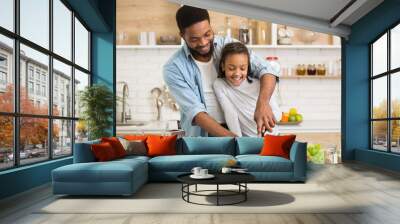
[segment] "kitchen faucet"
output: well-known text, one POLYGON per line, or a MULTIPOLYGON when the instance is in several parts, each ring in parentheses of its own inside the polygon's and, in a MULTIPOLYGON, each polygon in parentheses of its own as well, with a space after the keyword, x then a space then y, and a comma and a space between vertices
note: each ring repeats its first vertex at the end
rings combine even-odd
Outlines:
POLYGON ((122 84, 123 84, 122 89, 122 110, 121 119, 121 123, 127 123, 128 120, 131 120, 131 111, 129 107, 129 113, 126 112, 126 106, 130 104, 127 103, 127 99, 129 95, 129 91, 128 84, 125 82, 118 82, 122 84))

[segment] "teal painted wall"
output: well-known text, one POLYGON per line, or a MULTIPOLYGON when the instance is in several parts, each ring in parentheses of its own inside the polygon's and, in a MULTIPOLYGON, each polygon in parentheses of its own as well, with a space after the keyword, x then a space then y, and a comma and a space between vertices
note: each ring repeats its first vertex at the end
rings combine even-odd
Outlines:
POLYGON ((369 92, 369 48, 368 44, 393 25, 400 22, 400 0, 386 0, 352 26, 351 34, 348 40, 344 42, 343 47, 344 57, 342 58, 343 62, 343 67, 344 79, 342 83, 342 94, 346 97, 343 97, 342 117, 343 123, 342 129, 343 139, 342 155, 344 160, 355 160, 360 161, 392 170, 399 170, 400 158, 399 156, 383 154, 379 152, 369 150, 370 133, 369 114, 369 107, 370 103, 369 92))
POLYGON ((112 127, 110 127, 109 131, 111 135, 115 136, 115 122, 116 114, 115 97, 116 93, 115 88, 116 79, 115 54, 115 47, 116 45, 115 40, 116 18, 115 1, 107 1, 103 0, 98 2, 99 10, 105 19, 104 19, 110 28, 109 32, 93 32, 91 40, 92 44, 92 65, 91 67, 93 76, 91 81, 94 83, 99 83, 104 84, 109 87, 112 91, 114 96, 114 101, 113 118, 112 116, 113 123, 112 127))
POLYGON ((11 196, 13 195, 30 189, 47 183, 51 180, 51 171, 56 168, 62 166, 67 165, 72 163, 72 157, 64 158, 64 159, 49 161, 42 163, 18 168, 11 170, 4 171, 0 173, 0 180, 1 186, 0 195, 0 199, 11 196))
MULTIPOLYGON (((115 93, 115 22, 115 0, 67 0, 66 2, 74 9, 89 27, 92 32, 92 36, 91 41, 92 45, 91 58, 91 69, 93 73, 92 80, 93 83, 103 83, 110 87, 115 93)), ((56 168, 62 166, 72 163, 72 157, 50 161, 0 172, 0 199, 22 192, 47 183, 51 180, 51 171, 56 168)), ((115 130, 115 106, 114 109, 114 116, 109 119, 114 119, 114 126, 109 128, 111 133, 115 130)))

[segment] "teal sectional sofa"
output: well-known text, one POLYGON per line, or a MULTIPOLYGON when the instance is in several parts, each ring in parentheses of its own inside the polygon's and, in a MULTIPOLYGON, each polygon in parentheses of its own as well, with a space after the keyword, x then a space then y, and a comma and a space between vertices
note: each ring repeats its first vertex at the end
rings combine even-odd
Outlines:
POLYGON ((290 159, 273 156, 259 156, 263 143, 263 138, 249 137, 232 138, 228 137, 185 137, 177 140, 177 155, 151 157, 141 156, 128 156, 121 159, 105 162, 96 162, 90 146, 100 141, 94 141, 75 144, 74 163, 52 170, 52 185, 54 194, 81 195, 132 195, 142 186, 148 182, 176 181, 176 177, 181 174, 190 172, 192 168, 198 166, 209 169, 210 172, 218 172, 231 159, 236 160, 241 167, 246 169, 256 177, 256 181, 263 182, 306 182, 306 143, 296 142, 291 146, 290 159))

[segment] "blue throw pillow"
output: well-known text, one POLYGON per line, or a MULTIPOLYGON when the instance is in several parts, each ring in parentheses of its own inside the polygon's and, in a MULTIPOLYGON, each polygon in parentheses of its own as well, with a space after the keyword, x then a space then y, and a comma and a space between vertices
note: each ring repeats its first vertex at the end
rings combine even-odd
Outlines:
POLYGON ((251 154, 258 154, 260 153, 264 143, 263 138, 259 137, 239 137, 235 139, 237 143, 236 148, 236 155, 251 154))
POLYGON ((234 138, 230 137, 185 137, 181 139, 183 140, 182 154, 196 155, 197 154, 219 154, 234 155, 235 151, 235 143, 234 138))

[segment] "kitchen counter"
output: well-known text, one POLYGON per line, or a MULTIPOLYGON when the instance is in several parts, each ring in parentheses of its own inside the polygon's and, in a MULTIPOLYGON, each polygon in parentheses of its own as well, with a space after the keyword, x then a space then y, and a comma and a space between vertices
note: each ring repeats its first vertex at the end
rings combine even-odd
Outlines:
POLYGON ((281 133, 305 133, 326 132, 341 132, 341 121, 339 120, 305 120, 299 124, 295 125, 278 125, 280 134, 281 133))
MULTIPOLYGON (((137 121, 130 125, 125 124, 122 126, 117 125, 117 134, 121 135, 128 134, 153 133, 169 135, 172 133, 183 132, 183 130, 178 130, 176 123, 176 121, 143 121, 141 122, 137 121)), ((280 133, 328 133, 334 133, 341 132, 341 120, 306 120, 296 125, 278 125, 280 133)))
POLYGON ((184 135, 184 131, 180 129, 177 128, 177 124, 176 121, 134 121, 136 122, 131 122, 127 124, 119 125, 117 123, 116 130, 117 135, 138 134, 136 135, 149 134, 172 135, 178 135, 179 137, 184 135))

